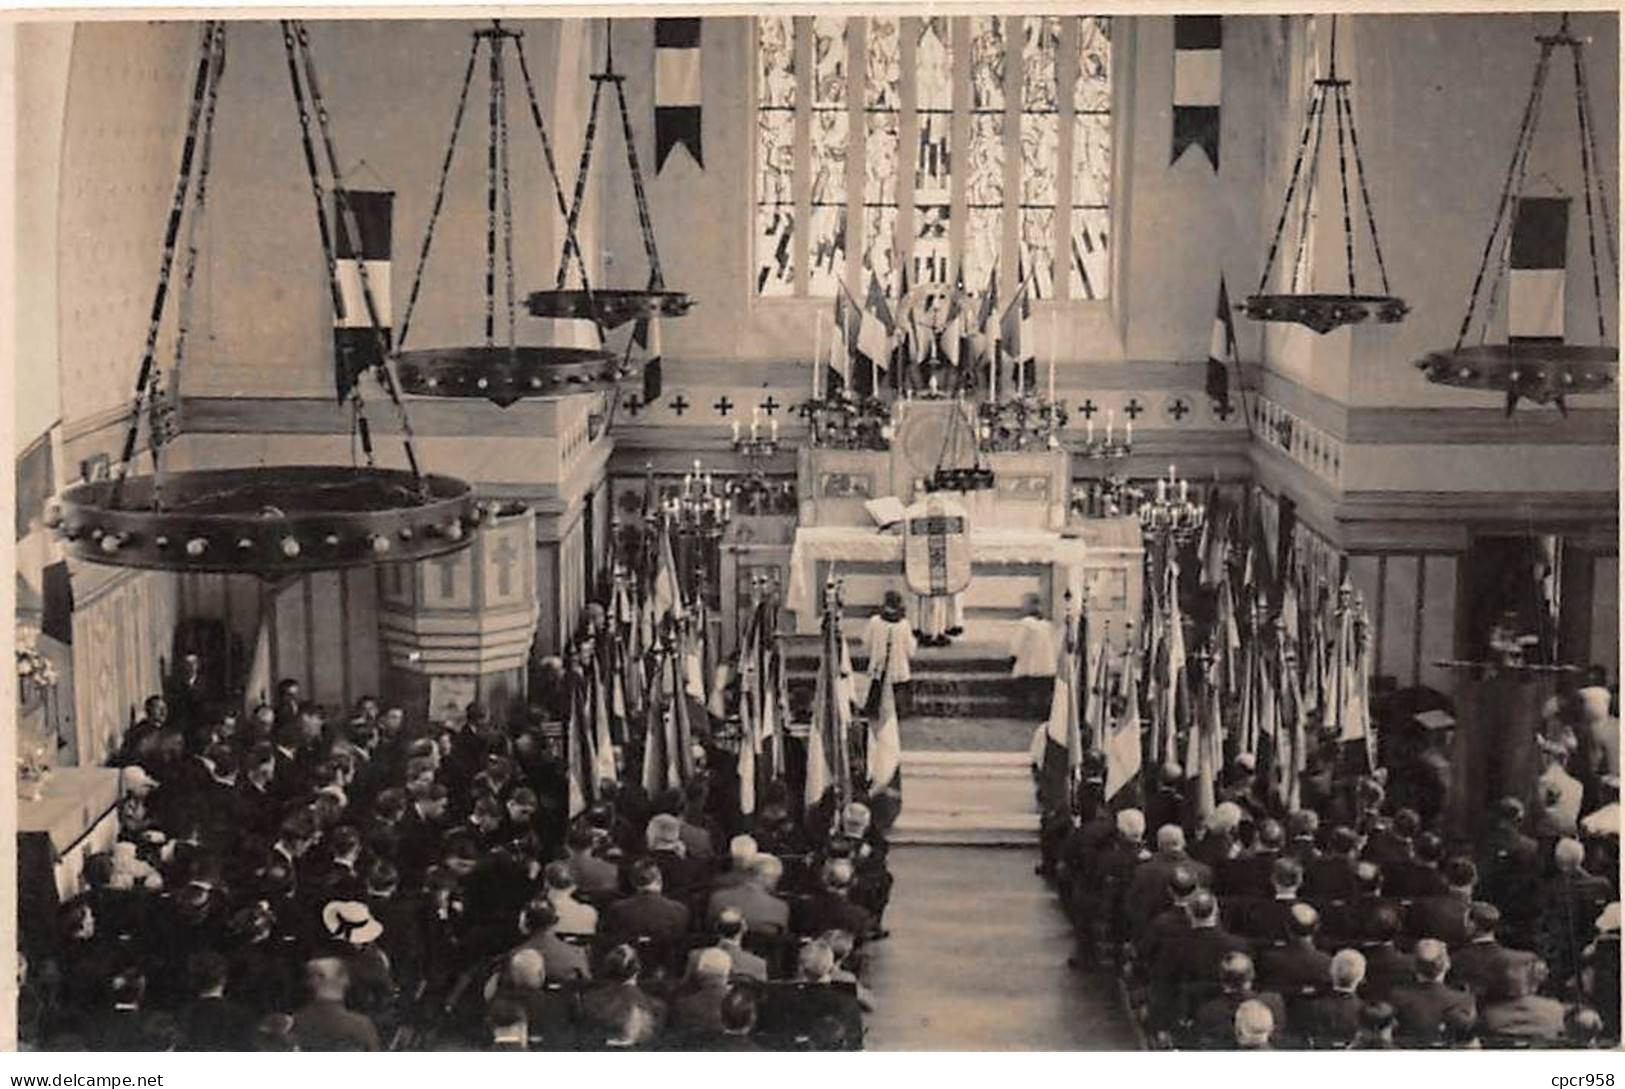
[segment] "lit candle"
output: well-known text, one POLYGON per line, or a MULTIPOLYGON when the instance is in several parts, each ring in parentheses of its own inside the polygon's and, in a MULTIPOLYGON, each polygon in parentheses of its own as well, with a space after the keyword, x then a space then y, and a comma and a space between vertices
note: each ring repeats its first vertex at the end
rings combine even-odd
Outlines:
POLYGON ((1157 500, 1159 504, 1165 503, 1167 498, 1167 489, 1168 481, 1159 477, 1157 484, 1157 500))
POLYGON ((1133 433, 1133 420, 1129 419, 1126 423, 1125 445, 1132 446, 1133 433))
POLYGON ((1176 472, 1176 468, 1174 464, 1170 464, 1168 470, 1168 478, 1170 484, 1177 479, 1176 472))
POLYGON ((1105 442, 1108 444, 1112 443, 1114 427, 1114 418, 1115 414, 1114 410, 1108 409, 1107 416, 1105 442))
POLYGON ((1094 423, 1091 415, 1086 422, 1087 442, 1092 445, 1094 441, 1094 423))
POLYGON ((1188 479, 1182 479, 1179 483, 1180 499, 1181 503, 1188 503, 1188 499, 1189 483, 1188 479))
POLYGON ((822 332, 824 321, 824 313, 820 310, 815 317, 815 337, 813 358, 812 393, 814 401, 819 399, 822 367, 821 362, 822 332))
POLYGON ((1048 399, 1053 404, 1055 397, 1056 369, 1058 350, 1058 317, 1052 310, 1051 319, 1051 355, 1048 379, 1048 399))
POLYGON ((736 418, 732 422, 732 440, 736 445, 740 440, 740 421, 736 418))
POLYGON ((770 436, 773 441, 776 442, 778 438, 778 422, 775 416, 770 419, 770 436))

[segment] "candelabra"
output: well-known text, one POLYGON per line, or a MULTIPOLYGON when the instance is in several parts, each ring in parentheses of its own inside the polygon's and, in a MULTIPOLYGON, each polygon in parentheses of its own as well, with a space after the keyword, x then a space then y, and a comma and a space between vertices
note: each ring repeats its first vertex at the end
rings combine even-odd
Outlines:
POLYGON ((1126 421, 1121 439, 1116 437, 1115 416, 1113 409, 1106 412, 1106 422, 1104 438, 1097 438, 1095 426, 1092 416, 1087 422, 1084 443, 1076 449, 1079 454, 1091 460, 1119 460, 1125 458, 1133 451, 1133 419, 1126 421))
POLYGON ((1040 447, 1056 450, 1060 445, 1060 434, 1068 419, 1066 402, 1025 394, 1004 402, 984 402, 979 407, 978 441, 982 449, 992 452, 1023 451, 1040 447))
POLYGON ((719 489, 711 473, 703 470, 700 462, 695 460, 693 471, 686 473, 678 491, 666 497, 661 511, 672 531, 680 537, 713 542, 720 538, 733 517, 733 501, 724 488, 719 489))
POLYGON ((1101 480, 1073 488, 1070 507, 1074 513, 1085 518, 1110 518, 1136 513, 1141 496, 1139 490, 1129 486, 1126 478, 1120 474, 1108 473, 1101 480))
POLYGON ((770 457, 779 452, 779 430, 777 417, 768 416, 765 434, 762 425, 762 414, 759 406, 754 408, 747 435, 737 417, 732 423, 731 445, 734 451, 748 458, 755 459, 770 457))
POLYGON ((1149 538, 1165 538, 1181 544, 1188 542, 1200 534, 1205 523, 1207 512, 1203 504, 1189 498, 1189 480, 1177 478, 1175 467, 1170 464, 1168 476, 1157 480, 1155 495, 1141 504, 1138 511, 1143 535, 1149 538))

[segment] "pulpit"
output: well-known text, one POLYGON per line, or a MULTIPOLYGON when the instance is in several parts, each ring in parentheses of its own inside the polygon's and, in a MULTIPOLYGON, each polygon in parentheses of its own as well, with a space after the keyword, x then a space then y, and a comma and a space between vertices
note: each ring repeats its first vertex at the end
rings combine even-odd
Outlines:
POLYGON ((525 670, 539 615, 535 576, 535 520, 530 509, 501 512, 474 529, 472 547, 452 555, 406 564, 382 565, 379 569, 379 629, 387 660, 386 688, 433 718, 460 721, 465 705, 477 700, 499 715, 524 696, 525 670))

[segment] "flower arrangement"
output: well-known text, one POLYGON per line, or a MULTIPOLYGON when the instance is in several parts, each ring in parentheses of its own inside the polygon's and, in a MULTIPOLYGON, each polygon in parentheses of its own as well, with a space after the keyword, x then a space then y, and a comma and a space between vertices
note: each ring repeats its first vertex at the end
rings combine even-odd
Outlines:
POLYGON ((32 697, 56 686, 58 682, 58 675, 54 664, 36 649, 30 646, 19 646, 16 651, 18 681, 20 697, 26 701, 32 697))

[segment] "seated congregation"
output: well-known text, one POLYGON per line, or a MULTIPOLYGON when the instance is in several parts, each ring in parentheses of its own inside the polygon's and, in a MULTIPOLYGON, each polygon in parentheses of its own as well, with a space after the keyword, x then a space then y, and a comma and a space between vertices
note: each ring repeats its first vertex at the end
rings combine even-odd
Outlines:
MULTIPOLYGON (((1335 777, 1329 790, 1290 807, 1279 805, 1248 761, 1232 763, 1210 812, 1199 820, 1181 768, 1164 766, 1142 809, 1103 804, 1104 763, 1087 757, 1071 813, 1051 813, 1046 820, 1042 871, 1052 876, 1076 932, 1075 967, 1116 971, 1150 1047, 1186 1049, 1613 1047, 1620 1041, 1620 911, 1618 882, 1617 779, 1608 774, 1586 784, 1587 810, 1565 814, 1551 792, 1529 807, 1517 797, 1502 797, 1465 838, 1448 834, 1443 820, 1393 798, 1386 770, 1335 777)), ((1553 745, 1547 760, 1562 766, 1562 747, 1553 745)))
POLYGON ((864 944, 878 936, 890 889, 885 843, 860 803, 841 811, 833 832, 811 835, 793 815, 783 786, 765 791, 752 818, 740 819, 726 751, 705 749, 685 787, 650 798, 635 781, 599 783, 595 803, 574 808, 561 745, 536 712, 510 730, 471 704, 465 729, 415 721, 369 697, 343 717, 301 700, 297 683, 283 681, 273 705, 258 706, 243 720, 219 709, 172 715, 163 697, 153 697, 117 755, 125 785, 119 842, 85 861, 83 890, 25 945, 20 1039, 25 1048, 64 1050, 697 1049, 859 1050, 870 996, 860 982, 864 944))

